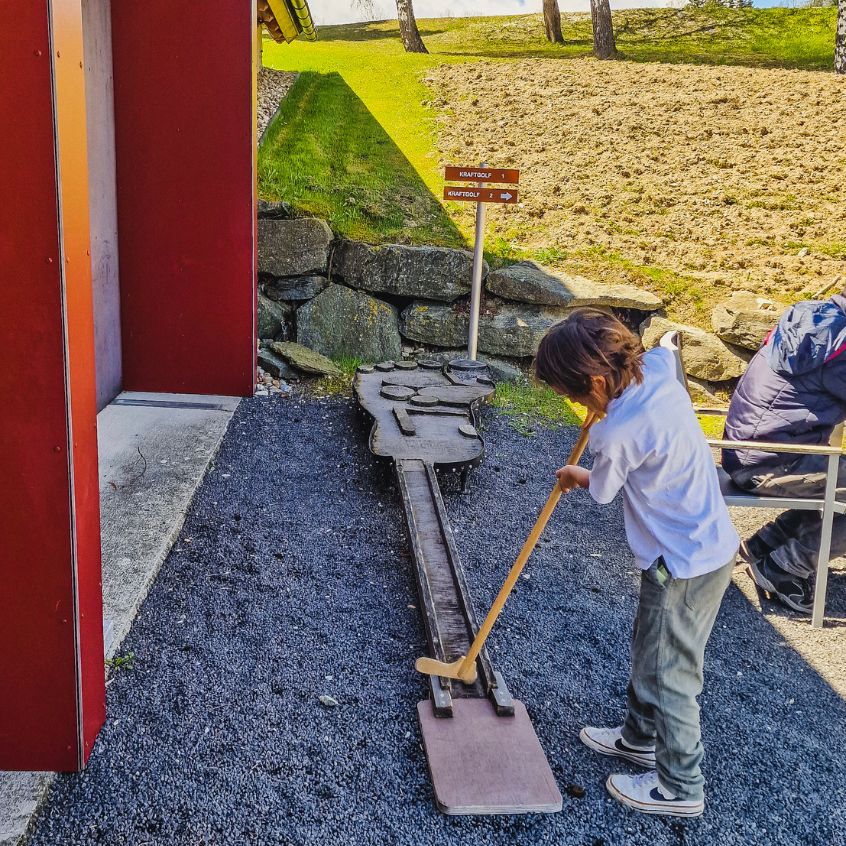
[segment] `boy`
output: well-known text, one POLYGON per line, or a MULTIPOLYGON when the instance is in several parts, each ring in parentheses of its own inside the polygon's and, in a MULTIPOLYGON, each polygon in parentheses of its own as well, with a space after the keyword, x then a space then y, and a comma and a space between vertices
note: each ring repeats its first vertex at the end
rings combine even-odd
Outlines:
POLYGON ((594 309, 580 309, 550 330, 541 342, 535 364, 537 375, 560 394, 605 417, 592 427, 589 442, 594 458, 593 470, 566 465, 556 473, 563 492, 585 487, 597 502, 607 504, 622 490, 626 535, 642 575, 632 646, 632 665, 628 693, 628 711, 624 725, 613 728, 584 727, 579 737, 593 751, 627 760, 649 770, 640 776, 610 775, 605 786, 619 802, 642 812, 690 817, 699 816, 704 810, 704 781, 700 767, 703 754, 697 697, 702 687, 704 650, 734 566, 739 541, 720 493, 714 463, 684 387, 676 380, 673 354, 660 347, 645 353, 639 339, 614 317, 594 309))

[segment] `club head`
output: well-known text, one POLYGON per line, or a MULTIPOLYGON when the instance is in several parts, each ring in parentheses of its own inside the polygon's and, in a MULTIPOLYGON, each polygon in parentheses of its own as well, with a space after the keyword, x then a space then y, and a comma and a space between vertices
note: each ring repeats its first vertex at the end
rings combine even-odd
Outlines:
POLYGON ((470 666, 468 673, 461 672, 464 661, 463 657, 453 662, 442 662, 429 657, 422 657, 417 659, 415 666, 418 672, 428 675, 433 675, 445 678, 457 679, 469 685, 476 681, 477 673, 475 660, 470 666))

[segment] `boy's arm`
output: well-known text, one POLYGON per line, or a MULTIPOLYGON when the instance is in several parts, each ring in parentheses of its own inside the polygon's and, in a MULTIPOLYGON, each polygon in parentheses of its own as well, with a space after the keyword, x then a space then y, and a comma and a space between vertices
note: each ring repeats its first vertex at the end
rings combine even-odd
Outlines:
POLYGON ((600 504, 608 504, 614 499, 627 480, 629 469, 628 463, 622 449, 611 449, 595 454, 593 467, 589 475, 589 491, 593 499, 600 504))
POLYGON ((562 492, 567 493, 576 488, 588 488, 590 483, 590 471, 577 465, 568 465, 559 469, 556 474, 562 492))

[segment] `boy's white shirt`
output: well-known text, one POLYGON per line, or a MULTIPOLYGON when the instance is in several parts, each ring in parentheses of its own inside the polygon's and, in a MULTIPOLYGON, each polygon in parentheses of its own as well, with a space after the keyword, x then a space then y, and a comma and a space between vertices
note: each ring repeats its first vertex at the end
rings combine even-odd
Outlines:
POLYGON ((738 552, 739 540, 720 492, 715 464, 687 394, 675 374, 675 362, 671 351, 658 347, 646 353, 643 359, 643 383, 629 385, 619 397, 609 403, 606 417, 591 428, 589 444, 594 457, 589 490, 596 502, 607 504, 622 490, 627 539, 640 568, 645 570, 661 555, 670 573, 677 578, 692 578, 722 568, 738 552))

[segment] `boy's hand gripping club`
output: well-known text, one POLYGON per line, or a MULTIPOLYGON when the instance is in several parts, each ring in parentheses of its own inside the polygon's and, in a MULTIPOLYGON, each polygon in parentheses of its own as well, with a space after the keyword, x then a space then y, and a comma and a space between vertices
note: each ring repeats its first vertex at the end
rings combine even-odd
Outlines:
MULTIPOLYGON (((562 492, 557 482, 520 552, 466 656, 452 662, 442 662, 429 657, 418 658, 415 664, 416 670, 424 674, 456 679, 468 684, 475 682, 477 675, 476 660, 495 622, 520 575, 557 504, 562 492)), ((567 461, 568 465, 578 464, 588 441, 590 427, 597 421, 598 415, 589 413, 582 427, 580 435, 567 461)))

